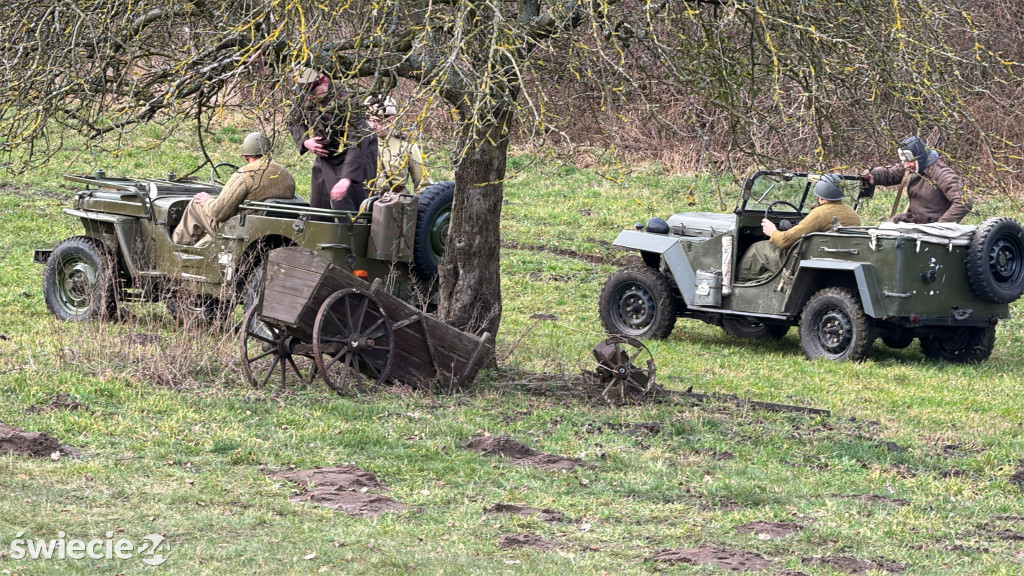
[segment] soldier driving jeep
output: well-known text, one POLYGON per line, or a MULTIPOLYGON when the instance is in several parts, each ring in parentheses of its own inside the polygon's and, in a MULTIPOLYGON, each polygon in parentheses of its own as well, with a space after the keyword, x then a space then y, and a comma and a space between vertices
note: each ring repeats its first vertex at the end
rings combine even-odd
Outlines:
POLYGON ((211 242, 221 224, 233 216, 244 201, 262 201, 272 199, 287 199, 295 197, 295 181, 286 168, 268 157, 271 147, 269 140, 261 132, 253 132, 246 136, 240 148, 240 153, 246 164, 235 172, 229 179, 218 196, 214 197, 205 192, 198 193, 186 206, 183 217, 173 232, 172 239, 176 244, 204 246, 211 242))

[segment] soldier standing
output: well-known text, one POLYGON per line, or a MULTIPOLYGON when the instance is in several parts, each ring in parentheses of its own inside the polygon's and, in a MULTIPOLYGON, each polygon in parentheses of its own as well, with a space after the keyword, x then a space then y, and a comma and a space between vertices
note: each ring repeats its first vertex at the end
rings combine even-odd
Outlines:
POLYGON ((972 208, 972 203, 964 194, 961 180, 952 169, 938 157, 937 151, 928 148, 924 141, 915 135, 905 139, 898 150, 900 163, 890 167, 878 167, 866 172, 861 177, 869 183, 884 186, 900 185, 901 191, 905 187, 909 200, 906 212, 896 214, 896 205, 890 218, 891 222, 931 223, 936 222, 960 222, 972 208))
POLYGON ((293 139, 301 154, 311 152, 316 155, 312 169, 310 204, 314 207, 355 211, 366 197, 366 183, 376 175, 377 159, 377 139, 369 128, 364 115, 355 105, 348 93, 335 87, 329 77, 311 69, 305 69, 296 80, 304 95, 289 115, 288 123, 293 139))
POLYGON ((370 97, 366 102, 368 113, 367 120, 370 127, 377 135, 379 156, 376 179, 372 188, 381 193, 392 192, 405 194, 408 190, 408 180, 412 180, 412 191, 417 192, 425 185, 433 183, 425 174, 422 155, 418 145, 402 133, 394 130, 394 122, 397 116, 397 103, 390 96, 382 100, 377 97, 370 97))

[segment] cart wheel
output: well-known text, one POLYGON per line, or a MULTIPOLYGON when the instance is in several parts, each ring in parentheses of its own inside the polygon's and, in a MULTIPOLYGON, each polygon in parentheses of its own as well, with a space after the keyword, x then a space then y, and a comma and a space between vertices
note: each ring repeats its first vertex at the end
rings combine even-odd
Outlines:
POLYGON ((301 346, 301 341, 273 326, 261 321, 257 315, 257 307, 251 307, 245 315, 242 323, 241 354, 243 370, 250 384, 256 387, 263 387, 275 373, 279 373, 282 388, 291 380, 307 384, 311 382, 317 371, 317 365, 310 356, 296 352, 297 346, 301 346))
POLYGON ((349 288, 334 293, 324 301, 317 314, 313 332, 313 342, 314 356, 321 375, 328 385, 340 394, 345 394, 346 384, 357 391, 367 384, 384 384, 391 368, 393 339, 391 322, 376 300, 357 289, 349 288))
POLYGON ((584 371, 584 376, 597 387, 593 391, 600 391, 600 396, 612 406, 641 403, 644 397, 650 393, 654 386, 656 369, 652 353, 639 340, 625 336, 613 335, 597 345, 592 351, 597 362, 596 371, 584 371))

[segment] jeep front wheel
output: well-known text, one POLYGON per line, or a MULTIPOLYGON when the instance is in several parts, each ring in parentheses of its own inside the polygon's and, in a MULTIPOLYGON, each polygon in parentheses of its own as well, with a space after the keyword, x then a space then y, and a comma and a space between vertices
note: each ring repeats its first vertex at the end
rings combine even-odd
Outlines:
POLYGON ((665 338, 671 333, 677 317, 675 300, 666 277, 657 270, 644 266, 633 266, 624 268, 610 276, 603 286, 599 300, 599 311, 602 323, 606 332, 639 338, 665 338))
POLYGON ((990 327, 936 328, 929 334, 920 338, 922 352, 928 357, 955 363, 978 363, 988 359, 994 347, 996 334, 995 326, 990 327))
POLYGON ((861 361, 870 354, 875 337, 873 327, 870 320, 863 310, 858 299, 848 290, 840 288, 826 288, 813 295, 805 305, 799 324, 800 343, 806 357, 811 360, 822 358, 833 360, 861 361))
POLYGON ((116 314, 117 304, 115 296, 116 286, 116 256, 101 242, 91 237, 77 236, 66 239, 58 244, 47 260, 43 277, 45 302, 49 311, 62 321, 79 321, 108 318, 116 314))

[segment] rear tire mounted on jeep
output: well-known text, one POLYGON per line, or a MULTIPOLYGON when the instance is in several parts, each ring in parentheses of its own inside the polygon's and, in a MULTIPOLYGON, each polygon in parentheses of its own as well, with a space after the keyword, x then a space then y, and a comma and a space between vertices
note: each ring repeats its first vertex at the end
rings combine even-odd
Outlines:
POLYGON ((1014 301, 1024 294, 1024 228, 1012 218, 991 218, 984 221, 976 230, 967 251, 966 262, 967 279, 972 290, 980 299, 995 303, 1006 303, 1014 301))
POLYGON ((622 269, 610 276, 603 286, 599 300, 599 310, 602 323, 607 332, 639 338, 650 338, 661 339, 666 337, 672 332, 676 319, 676 300, 666 277, 658 270, 645 266, 631 266, 622 269))
POLYGON ((799 330, 800 343, 806 357, 811 360, 822 358, 833 360, 861 361, 871 353, 875 336, 871 320, 865 313, 859 301, 849 290, 842 288, 825 288, 814 294, 805 305, 800 319, 799 330))
POLYGON ((445 253, 454 194, 454 182, 444 181, 428 186, 419 194, 416 226, 414 236, 412 270, 420 281, 429 282, 435 279, 439 265, 445 253))
POLYGON ((44 300, 49 311, 62 321, 81 321, 97 319, 103 320, 116 315, 117 308, 116 295, 116 257, 109 248, 97 239, 83 236, 73 236, 59 243, 47 259, 43 277, 44 300))

